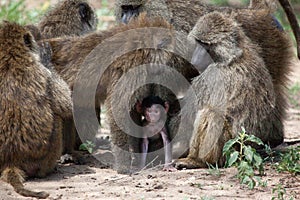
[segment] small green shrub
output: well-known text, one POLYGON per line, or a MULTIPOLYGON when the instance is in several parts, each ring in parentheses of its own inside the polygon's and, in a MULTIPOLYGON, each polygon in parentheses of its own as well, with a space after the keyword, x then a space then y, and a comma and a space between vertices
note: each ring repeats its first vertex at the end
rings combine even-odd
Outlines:
POLYGON ((286 200, 286 199, 290 200, 294 200, 294 197, 292 196, 288 197, 290 198, 285 198, 286 193, 286 189, 283 187, 281 183, 277 184, 275 188, 272 189, 272 194, 275 194, 276 192, 277 196, 271 198, 271 200, 286 200))
POLYGON ((279 156, 281 157, 280 161, 277 166, 277 171, 279 172, 283 172, 285 171, 290 173, 293 175, 295 175, 300 174, 300 146, 297 147, 289 148, 288 152, 284 153, 283 153, 279 156))
POLYGON ((260 155, 256 151, 256 150, 247 144, 252 143, 259 145, 263 145, 263 142, 258 138, 253 135, 248 135, 242 126, 242 130, 236 138, 230 140, 224 145, 223 150, 223 154, 226 158, 226 162, 225 167, 229 167, 233 166, 238 168, 238 172, 237 176, 241 183, 248 185, 249 188, 252 189, 258 184, 263 186, 267 184, 261 181, 260 177, 254 175, 256 170, 259 172, 259 175, 263 175, 264 170, 263 165, 263 160, 260 155))
POLYGON ((89 151, 87 152, 92 153, 96 145, 91 141, 88 141, 88 140, 84 143, 83 143, 79 146, 79 150, 85 151, 89 151))

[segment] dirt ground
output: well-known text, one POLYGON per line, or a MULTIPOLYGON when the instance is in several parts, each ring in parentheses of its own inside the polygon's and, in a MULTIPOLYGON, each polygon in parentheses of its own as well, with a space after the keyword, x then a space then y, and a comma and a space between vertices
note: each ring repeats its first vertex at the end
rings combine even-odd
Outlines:
MULTIPOLYGON (((65 199, 79 200, 118 199, 148 199, 167 200, 172 199, 181 200, 216 199, 220 200, 243 199, 269 200, 273 197, 277 197, 277 191, 271 192, 280 184, 286 189, 285 199, 300 199, 300 176, 294 177, 287 173, 279 173, 270 165, 266 165, 265 176, 262 177, 263 181, 267 181, 267 187, 258 187, 252 190, 240 184, 235 177, 236 169, 232 168, 226 169, 220 169, 220 175, 217 175, 207 169, 189 170, 185 170, 174 172, 163 172, 161 167, 151 168, 134 175, 122 175, 118 174, 113 170, 104 166, 95 160, 91 156, 86 155, 89 161, 87 165, 63 164, 58 164, 57 170, 54 173, 43 179, 33 179, 25 181, 25 187, 37 191, 45 191, 51 194, 48 199, 56 200, 65 199)), ((291 142, 300 141, 300 91, 297 91, 292 97, 290 108, 285 127, 286 129, 285 142, 291 142)), ((11 186, 3 182, 0 182, 0 200, 33 199, 22 197, 14 192, 11 186)), ((295 64, 293 73, 290 77, 291 81, 290 88, 300 82, 300 62, 295 64)), ((28 0, 31 6, 38 5, 39 1, 28 0)), ((110 155, 108 150, 104 155, 110 155)))

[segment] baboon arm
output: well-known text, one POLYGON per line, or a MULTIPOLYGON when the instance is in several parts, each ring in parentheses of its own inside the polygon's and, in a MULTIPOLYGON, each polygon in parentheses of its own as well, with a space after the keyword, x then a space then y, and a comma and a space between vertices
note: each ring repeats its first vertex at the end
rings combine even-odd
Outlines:
POLYGON ((295 15, 295 13, 289 1, 287 0, 279 0, 280 3, 284 10, 291 25, 293 32, 294 33, 297 44, 297 51, 298 57, 300 60, 300 28, 298 23, 297 18, 295 15))
POLYGON ((56 114, 64 118, 66 117, 70 117, 72 114, 73 105, 72 102, 71 94, 70 90, 68 86, 57 74, 53 73, 54 79, 54 80, 51 85, 52 85, 52 104, 55 115, 56 114))

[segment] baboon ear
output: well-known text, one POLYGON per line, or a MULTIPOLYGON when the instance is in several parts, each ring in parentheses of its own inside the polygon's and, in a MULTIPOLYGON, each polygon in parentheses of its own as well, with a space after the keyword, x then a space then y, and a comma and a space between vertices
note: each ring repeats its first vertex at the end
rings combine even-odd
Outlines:
POLYGON ((169 110, 169 104, 166 100, 165 105, 165 110, 167 114, 169 110))
POLYGON ((24 42, 25 46, 27 46, 30 50, 34 50, 33 38, 31 34, 30 33, 26 33, 23 37, 24 42))
POLYGON ((88 22, 90 18, 91 12, 90 14, 90 9, 89 5, 85 3, 81 3, 80 5, 79 3, 79 13, 81 17, 81 19, 88 22))
POLYGON ((138 100, 135 105, 135 107, 138 113, 142 114, 143 110, 142 109, 142 104, 140 100, 138 100))

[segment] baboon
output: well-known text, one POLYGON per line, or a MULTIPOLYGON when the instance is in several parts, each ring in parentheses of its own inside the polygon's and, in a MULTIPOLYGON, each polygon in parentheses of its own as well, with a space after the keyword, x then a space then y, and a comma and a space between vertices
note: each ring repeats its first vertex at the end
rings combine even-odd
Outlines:
MULTIPOLYGON (((250 133, 262 139, 263 142, 268 143, 273 147, 281 143, 283 139, 282 130, 278 111, 275 106, 275 95, 274 86, 268 71, 263 60, 259 55, 260 49, 257 45, 253 44, 243 31, 242 25, 235 20, 235 16, 217 12, 212 12, 200 18, 188 37, 205 46, 215 62, 207 67, 207 69, 193 80, 191 89, 187 94, 185 98, 187 102, 182 111, 183 117, 189 117, 192 119, 196 116, 193 126, 193 133, 187 158, 179 159, 176 163, 176 168, 191 168, 206 167, 207 163, 212 164, 218 163, 218 166, 222 166, 224 162, 222 155, 222 150, 225 143, 230 139, 236 137, 243 126, 250 133), (196 99, 189 98, 192 91, 198 95, 196 99), (192 110, 193 113, 188 113, 187 110, 192 110), (196 109, 192 106, 196 105, 196 109)), ((179 132, 186 131, 183 127, 179 132)))
MULTIPOLYGON (((113 149, 116 162, 115 169, 121 173, 128 173, 131 160, 129 151, 138 152, 139 145, 137 143, 141 134, 141 128, 136 133, 136 137, 126 134, 114 118, 113 109, 128 106, 130 115, 139 126, 142 126, 141 115, 136 111, 135 106, 137 100, 141 100, 148 96, 153 95, 158 96, 170 103, 170 108, 169 112, 173 113, 172 103, 177 100, 175 95, 171 95, 168 89, 155 84, 151 84, 141 88, 140 91, 134 94, 130 101, 126 97, 134 91, 138 80, 149 80, 150 74, 155 74, 153 81, 157 79, 163 80, 165 83, 174 82, 175 87, 179 90, 182 85, 177 78, 175 81, 174 74, 165 67, 158 68, 152 65, 167 65, 181 73, 186 77, 189 77, 193 67, 187 60, 173 54, 163 49, 178 45, 178 49, 189 47, 183 40, 176 41, 172 26, 164 20, 159 18, 150 19, 143 15, 138 18, 127 25, 119 25, 109 30, 95 32, 81 37, 59 38, 51 39, 43 41, 49 43, 53 51, 52 60, 54 67, 58 73, 68 84, 73 91, 75 80, 79 85, 88 86, 97 79, 95 76, 100 73, 88 69, 89 62, 84 63, 84 61, 89 54, 94 55, 90 63, 96 63, 101 67, 101 63, 109 59, 114 60, 104 73, 99 82, 96 93, 96 107, 99 102, 106 100, 105 104, 107 109, 108 119, 111 130, 113 149), (133 72, 132 79, 122 86, 118 85, 118 82, 122 76, 135 69, 138 65, 148 65, 144 71, 139 72, 133 72), (133 51, 127 52, 119 56, 113 54, 106 56, 102 55, 110 51, 115 52, 120 51, 133 48, 133 51), (153 42, 159 43, 153 48, 140 49, 139 45, 144 44, 151 46, 153 42), (100 53, 94 50, 99 44, 103 45, 107 43, 107 47, 99 49, 100 53), (88 73, 85 79, 77 76, 79 72, 88 73), (85 70, 79 71, 82 64, 85 70), (149 36, 149 41, 145 40, 146 36, 149 36), (158 31, 154 32, 155 27, 158 31), (124 38, 126 34, 126 41, 124 38)), ((127 120, 128 111, 117 111, 117 117, 121 119, 121 123, 127 120)), ((90 91, 87 89, 81 89, 81 91, 90 91)), ((85 105, 85 100, 79 104, 85 105)), ((189 56, 191 52, 184 54, 189 56)), ((193 73, 199 73, 195 69, 193 73)), ((95 108, 95 102, 92 106, 95 108)), ((84 97, 88 95, 81 95, 84 97)))
POLYGON ((96 30, 98 21, 94 9, 90 6, 86 0, 63 0, 58 3, 45 15, 39 23, 38 26, 44 39, 57 37, 64 36, 79 36, 96 30))
MULTIPOLYGON (((177 31, 181 31, 187 34, 190 32, 196 23, 197 19, 202 16, 213 11, 217 11, 231 15, 241 26, 247 37, 249 37, 252 43, 260 47, 259 54, 263 59, 266 66, 271 76, 274 87, 276 100, 275 101, 275 107, 279 124, 281 128, 279 131, 283 137, 284 132, 283 127, 283 122, 285 118, 287 105, 286 96, 286 90, 290 68, 293 58, 292 44, 287 34, 279 28, 277 22, 272 15, 272 10, 268 9, 231 8, 227 7, 218 7, 204 4, 201 0, 196 1, 186 0, 155 0, 151 1, 135 0, 117 0, 116 3, 115 13, 117 21, 121 22, 123 18, 129 19, 129 16, 124 17, 124 15, 129 15, 134 12, 136 16, 137 14, 145 11, 149 16, 155 16, 159 15, 165 17, 167 12, 170 18, 167 18, 177 31), (163 8, 167 6, 167 9, 163 11, 156 8, 163 8)), ((294 13, 287 13, 294 31, 298 33, 299 27, 294 13), (296 19, 293 21, 290 19, 296 19)), ((280 0, 280 2, 285 9, 291 11, 291 8, 289 2, 285 0, 280 0)), ((298 44, 300 40, 299 33, 295 34, 298 44)))
MULTIPOLYGON (((98 22, 97 17, 94 10, 91 5, 90 6, 86 0, 63 0, 55 5, 42 19, 38 24, 38 28, 41 32, 42 38, 46 39, 49 38, 53 38, 65 36, 79 36, 95 31, 97 27, 98 22)), ((70 119, 64 119, 63 128, 63 144, 64 142, 63 154, 74 154, 74 149, 78 149, 81 142, 80 138, 76 133, 76 130, 74 124, 72 116, 70 119), (75 133, 70 134, 70 132, 75 132, 75 133), (71 146, 72 143, 75 146, 71 146)), ((51 58, 52 50, 47 43, 40 43, 40 54, 42 62, 47 68, 52 69, 53 67, 51 62, 51 58)), ((75 157, 74 159, 78 161, 75 157)), ((100 110, 97 112, 100 113, 100 110)))
POLYGON ((147 155, 149 148, 149 143, 158 143, 157 141, 159 140, 163 142, 164 153, 165 161, 163 171, 177 171, 171 164, 172 160, 172 151, 170 142, 170 138, 167 126, 166 126, 168 110, 169 110, 169 103, 164 101, 158 96, 150 96, 145 98, 142 102, 138 101, 136 106, 137 111, 142 114, 144 118, 143 123, 143 132, 141 140, 141 154, 140 169, 143 169, 145 167, 147 155))
POLYGON ((62 120, 57 120, 52 116, 69 117, 72 113, 72 107, 71 94, 67 84, 64 81, 44 67, 40 62, 38 54, 38 47, 30 32, 26 28, 14 23, 4 21, 0 26, 0 95, 1 93, 0 103, 0 172, 2 172, 2 179, 11 184, 16 192, 24 196, 28 196, 40 198, 45 198, 50 195, 45 192, 35 192, 25 189, 23 185, 24 176, 33 177, 44 177, 54 169, 57 160, 61 154, 61 147, 62 137, 59 122, 62 120))

